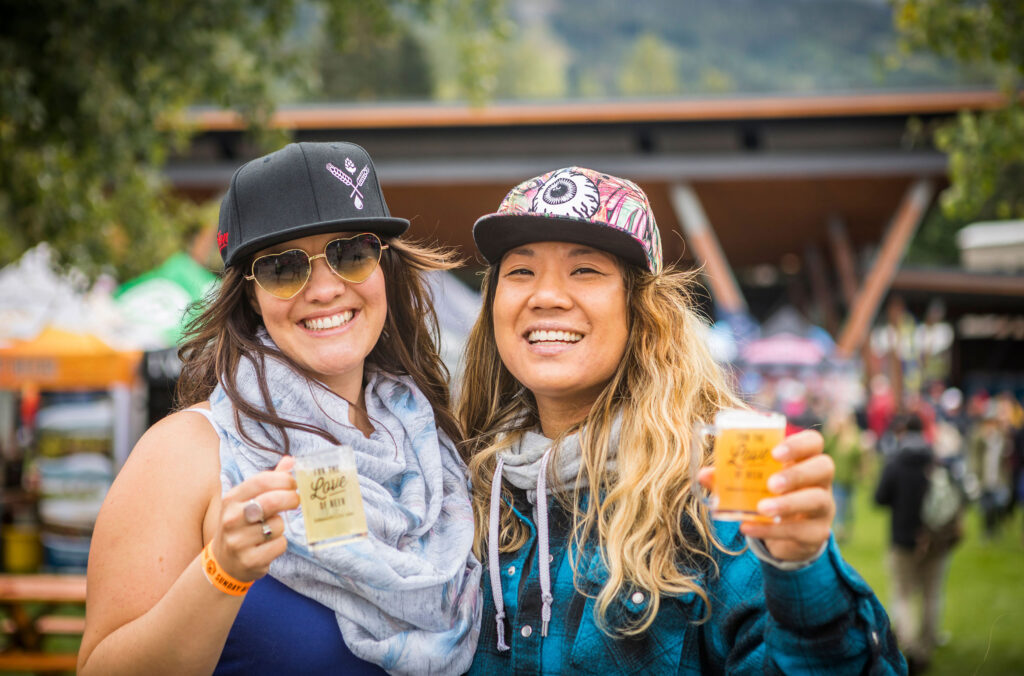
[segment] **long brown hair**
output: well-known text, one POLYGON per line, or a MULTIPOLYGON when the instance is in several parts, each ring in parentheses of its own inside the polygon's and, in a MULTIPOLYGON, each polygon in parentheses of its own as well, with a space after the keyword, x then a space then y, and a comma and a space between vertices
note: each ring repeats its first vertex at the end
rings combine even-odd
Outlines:
MULTIPOLYGON (((696 592, 710 609, 709 597, 699 584, 700 571, 714 566, 711 550, 722 546, 714 539, 707 510, 693 488, 691 433, 697 421, 709 420, 719 408, 738 405, 725 376, 706 348, 703 321, 693 308, 694 273, 670 269, 656 275, 624 264, 629 332, 625 356, 584 420, 564 433, 580 432, 581 467, 575 491, 554 493, 573 516, 572 549, 578 558, 595 540, 610 576, 597 597, 597 612, 602 628, 610 634, 635 635, 645 631, 655 619, 662 596, 696 592), (651 602, 634 624, 609 628, 605 623, 613 600, 630 588, 648 591, 651 602), (622 421, 617 456, 607 455, 612 424, 621 414, 622 421)), ((469 467, 476 513, 476 555, 485 557, 491 485, 498 455, 539 423, 536 401, 503 365, 495 343, 493 309, 498 277, 496 265, 485 273, 483 310, 469 337, 458 414, 467 438, 461 449, 469 467)), ((530 532, 511 512, 511 494, 507 486, 501 487, 506 500, 500 506, 499 551, 515 551, 525 544, 530 532)), ((704 465, 708 458, 700 456, 694 463, 704 465)))
MULTIPOLYGON (((276 428, 285 444, 283 452, 289 452, 286 428, 316 433, 336 443, 327 431, 280 417, 273 404, 263 362, 268 358, 277 359, 308 379, 311 386, 322 386, 303 374, 302 370, 275 347, 264 345, 257 336, 263 320, 253 307, 252 287, 244 278, 246 265, 235 265, 225 270, 220 287, 198 306, 199 311, 186 327, 186 339, 178 351, 183 364, 176 391, 177 406, 184 408, 208 399, 218 384, 222 384, 234 407, 236 423, 244 416, 276 428), (232 376, 243 358, 250 360, 255 368, 263 402, 261 406, 252 405, 240 395, 232 376)), ((387 314, 381 335, 365 362, 382 371, 411 377, 433 407, 438 426, 455 442, 462 440, 459 425, 453 413, 447 384, 448 372, 438 353, 439 328, 433 305, 422 274, 426 271, 452 269, 458 265, 453 251, 398 238, 387 239, 380 263, 384 276, 387 300, 387 314)), ((246 435, 246 442, 262 448, 267 447, 246 435)))

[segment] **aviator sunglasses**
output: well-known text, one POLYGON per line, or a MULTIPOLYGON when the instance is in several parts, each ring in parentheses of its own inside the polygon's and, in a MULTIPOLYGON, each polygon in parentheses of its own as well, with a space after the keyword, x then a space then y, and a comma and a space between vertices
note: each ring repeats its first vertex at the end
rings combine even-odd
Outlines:
POLYGON ((252 262, 250 275, 245 276, 246 280, 254 281, 266 292, 280 299, 291 299, 303 289, 310 278, 313 261, 322 257, 334 273, 347 282, 358 284, 364 281, 371 275, 378 264, 383 250, 388 248, 376 234, 363 233, 351 237, 332 240, 326 244, 323 253, 311 256, 301 249, 290 249, 283 252, 264 255, 257 258, 252 262))

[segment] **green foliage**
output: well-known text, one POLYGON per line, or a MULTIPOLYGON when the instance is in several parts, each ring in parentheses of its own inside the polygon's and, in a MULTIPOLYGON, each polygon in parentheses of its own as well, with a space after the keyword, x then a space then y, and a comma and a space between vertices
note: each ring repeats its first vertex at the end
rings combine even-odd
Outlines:
POLYGON ((619 90, 626 96, 653 96, 678 93, 681 89, 679 79, 677 64, 679 57, 675 49, 653 33, 644 33, 635 40, 620 68, 618 76, 619 90))
POLYGON ((721 94, 730 92, 736 90, 736 83, 730 74, 714 66, 710 66, 701 71, 698 86, 700 90, 712 94, 721 94))
POLYGON ((494 45, 501 44, 506 26, 502 23, 504 0, 377 0, 369 4, 356 0, 329 0, 346 6, 327 15, 329 19, 312 27, 313 40, 319 47, 318 73, 322 79, 310 92, 312 99, 333 101, 443 100, 457 100, 480 104, 491 98, 495 87, 495 72, 498 66, 494 45))
POLYGON ((532 29, 518 32, 505 43, 497 45, 499 52, 496 86, 493 95, 499 99, 563 99, 568 91, 568 66, 570 58, 569 50, 559 38, 553 35, 545 25, 538 25, 532 29))
MULTIPOLYGON (((39 241, 50 241, 64 262, 73 261, 93 275, 108 262, 129 276, 172 252, 191 226, 188 208, 168 196, 159 168, 170 153, 181 148, 187 137, 185 128, 170 121, 186 104, 199 101, 236 106, 258 119, 269 112, 267 87, 273 70, 261 71, 254 46, 266 36, 281 35, 290 3, 219 2, 214 4, 146 3, 100 0, 93 2, 2 2, 0 37, 0 217, 5 223, 0 262, 5 264, 39 241)), ((267 59, 268 67, 288 63, 275 55, 267 59)))
MULTIPOLYGON (((548 23, 570 51, 568 96, 582 98, 631 96, 635 81, 620 75, 637 56, 636 52, 652 35, 673 58, 655 58, 662 69, 672 62, 677 86, 671 93, 702 94, 780 92, 819 92, 987 84, 992 74, 979 67, 961 64, 931 53, 917 53, 898 60, 886 60, 885 55, 895 51, 898 37, 889 6, 876 0, 704 0, 681 3, 676 0, 647 0, 643 2, 622 2, 618 0, 561 0, 548 6, 548 23)), ((650 95, 651 86, 640 88, 644 95, 650 95)))
POLYGON ((956 237, 959 230, 971 221, 948 217, 941 208, 934 208, 928 212, 909 246, 904 260, 907 264, 933 266, 954 267, 959 264, 959 251, 956 237))
MULTIPOLYGON (((218 0, 214 2, 134 2, 130 0, 41 1, 0 0, 0 209, 0 266, 9 262, 38 242, 49 241, 63 263, 73 262, 91 275, 110 268, 122 280, 149 269, 179 249, 204 218, 196 207, 172 196, 161 169, 169 155, 184 149, 192 131, 183 121, 185 108, 200 104, 231 108, 244 114, 264 149, 282 144, 283 136, 265 131, 276 103, 313 96, 320 86, 315 46, 329 43, 309 39, 309 35, 330 35, 336 71, 326 70, 325 79, 337 92, 357 99, 364 94, 366 79, 347 81, 336 72, 345 57, 364 56, 360 49, 376 36, 389 36, 401 20, 407 25, 433 12, 455 7, 455 25, 485 27, 499 0, 477 3, 466 0, 218 0)), ((400 37, 392 47, 392 70, 400 70, 416 44, 400 37)), ((472 84, 478 70, 470 60, 457 63, 460 80, 472 84)), ((404 73, 402 87, 425 78, 423 70, 404 73)))
POLYGON ((382 101, 386 100, 429 99, 434 91, 433 77, 422 41, 403 27, 388 35, 379 35, 368 28, 357 31, 341 44, 325 38, 320 51, 320 66, 321 86, 319 92, 325 101, 382 101))
POLYGON ((952 121, 934 129, 934 144, 948 155, 950 186, 939 196, 944 218, 925 225, 934 231, 928 238, 917 237, 911 250, 912 258, 926 256, 922 248, 947 259, 950 255, 935 248, 940 244, 955 250, 955 227, 977 220, 1024 218, 1024 109, 1020 104, 1021 80, 1024 75, 1024 4, 1018 0, 892 0, 895 24, 902 36, 901 48, 906 55, 922 49, 987 69, 1007 95, 1007 106, 996 110, 976 112, 963 111, 952 121))
POLYGON ((975 113, 962 111, 956 121, 937 130, 935 135, 936 145, 948 155, 951 186, 941 194, 941 205, 948 216, 966 221, 974 220, 1024 218, 1024 110, 1018 101, 1002 109, 975 113))
POLYGON ((926 48, 941 55, 953 57, 962 62, 1005 64, 1016 70, 1018 75, 1024 75, 1024 5, 1018 0, 892 0, 895 24, 903 39, 903 47, 907 50, 926 48))
POLYGON ((427 20, 412 26, 412 30, 426 46, 434 79, 433 99, 444 101, 467 101, 474 105, 481 105, 494 98, 498 83, 497 73, 500 66, 500 49, 508 40, 512 27, 503 14, 503 0, 436 0, 433 10, 428 13, 427 20))

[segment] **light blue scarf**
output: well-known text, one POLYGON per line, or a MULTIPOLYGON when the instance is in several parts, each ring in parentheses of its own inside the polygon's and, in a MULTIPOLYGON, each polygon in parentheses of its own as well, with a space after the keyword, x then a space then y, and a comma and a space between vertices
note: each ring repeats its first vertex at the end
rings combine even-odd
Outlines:
MULTIPOLYGON (((481 612, 479 586, 482 567, 472 553, 474 531, 472 503, 464 466, 449 438, 437 428, 431 405, 410 378, 368 370, 364 404, 375 429, 369 439, 348 423, 348 402, 304 379, 276 359, 267 359, 265 376, 279 417, 324 429, 354 449, 369 533, 367 540, 318 551, 315 558, 306 546, 290 541, 287 552, 272 563, 269 574, 296 591, 333 609, 344 640, 354 654, 395 674, 459 674, 468 670, 478 641, 481 612)), ((220 385, 210 398, 214 424, 220 436, 221 481, 224 492, 252 475, 274 467, 282 456, 248 446, 234 425, 234 408, 220 385)), ((242 359, 234 381, 245 400, 263 408, 252 362, 242 359)), ((315 434, 288 430, 291 452, 296 457, 324 448, 327 442, 315 434)), ((274 448, 283 448, 275 429, 244 418, 241 424, 250 437, 274 448)), ((296 512, 285 518, 302 519, 296 512)))

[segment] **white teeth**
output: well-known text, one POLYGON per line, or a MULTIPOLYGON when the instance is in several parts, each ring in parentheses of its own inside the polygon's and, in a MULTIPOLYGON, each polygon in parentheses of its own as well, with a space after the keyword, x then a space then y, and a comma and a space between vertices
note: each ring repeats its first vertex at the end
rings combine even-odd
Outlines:
POLYGON ((354 311, 350 310, 331 316, 312 319, 303 321, 303 325, 310 330, 324 330, 334 328, 346 323, 351 320, 354 315, 354 311))
POLYGON ((527 339, 529 343, 544 342, 563 342, 574 343, 579 341, 583 338, 582 334, 571 332, 558 330, 552 331, 537 330, 529 332, 527 339))

